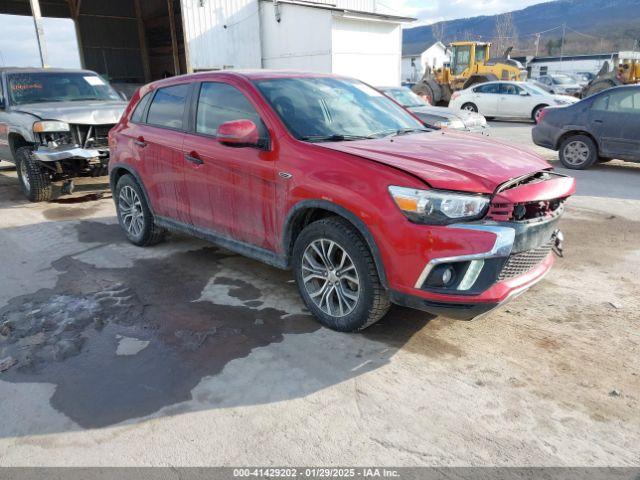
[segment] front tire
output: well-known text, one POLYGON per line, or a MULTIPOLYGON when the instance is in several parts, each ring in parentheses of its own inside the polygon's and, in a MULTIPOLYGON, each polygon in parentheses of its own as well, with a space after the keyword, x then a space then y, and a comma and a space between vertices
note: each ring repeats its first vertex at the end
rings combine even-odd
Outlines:
POLYGON ((161 242, 165 236, 165 230, 155 224, 155 221, 142 190, 134 178, 130 175, 124 175, 118 180, 114 194, 116 209, 118 220, 126 235, 128 240, 135 245, 140 246, 150 246, 161 242))
POLYGON ((360 331, 370 326, 382 318, 390 307, 388 295, 380 282, 375 263, 369 248, 354 227, 346 221, 337 217, 330 217, 310 224, 299 235, 294 246, 293 253, 294 273, 300 294, 307 307, 321 324, 331 329, 342 332, 353 332, 360 331))
POLYGON ((598 150, 594 141, 589 137, 585 135, 573 135, 566 138, 561 144, 559 153, 560 161, 566 168, 580 170, 586 169, 593 165, 598 160, 598 150))
POLYGON ((462 105, 461 110, 465 110, 471 112, 478 113, 478 109, 476 105, 473 103, 469 102, 462 105))
POLYGON ((51 200, 52 194, 51 175, 41 166, 37 160, 33 158, 31 147, 21 147, 16 150, 16 168, 22 191, 28 200, 32 202, 42 202, 51 200))

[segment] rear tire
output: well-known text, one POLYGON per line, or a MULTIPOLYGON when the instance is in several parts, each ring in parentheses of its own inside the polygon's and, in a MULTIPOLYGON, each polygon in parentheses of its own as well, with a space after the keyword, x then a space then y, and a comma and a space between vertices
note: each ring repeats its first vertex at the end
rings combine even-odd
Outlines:
POLYGON ((118 220, 126 235, 128 240, 135 245, 140 246, 150 246, 158 243, 164 240, 166 233, 164 229, 156 225, 154 217, 148 205, 142 189, 131 175, 124 175, 118 181, 115 189, 114 196, 118 220))
POLYGON ((40 164, 33 156, 31 147, 21 147, 16 150, 16 167, 22 191, 28 200, 32 202, 42 202, 51 200, 52 194, 51 176, 40 164))
POLYGON ((390 302, 386 291, 380 282, 375 263, 368 246, 351 224, 338 217, 330 217, 312 223, 303 230, 296 240, 293 251, 293 264, 296 281, 301 296, 307 307, 321 324, 331 329, 342 332, 353 332, 360 331, 370 326, 382 318, 390 308, 390 302))
POLYGON ((478 113, 478 109, 476 105, 474 103, 468 102, 461 106, 461 110, 464 110, 476 113, 478 113))
POLYGON ((580 170, 586 169, 593 165, 598 159, 598 150, 594 141, 589 137, 585 135, 571 135, 564 140, 560 146, 559 153, 560 161, 566 168, 580 170))

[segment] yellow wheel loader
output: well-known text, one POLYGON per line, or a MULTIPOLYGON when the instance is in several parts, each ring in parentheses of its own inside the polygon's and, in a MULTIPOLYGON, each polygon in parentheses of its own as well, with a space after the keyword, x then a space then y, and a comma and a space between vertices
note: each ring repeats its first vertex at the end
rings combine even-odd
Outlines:
POLYGON ((597 75, 582 91, 582 98, 585 98, 612 87, 621 85, 636 84, 640 83, 640 52, 619 52, 618 57, 617 64, 611 72, 609 62, 604 62, 603 67, 597 75))
POLYGON ((453 92, 459 90, 467 88, 475 84, 496 80, 526 80, 526 71, 520 63, 509 58, 512 47, 506 50, 503 56, 498 58, 490 58, 490 43, 481 42, 462 41, 449 44, 451 55, 450 64, 438 69, 433 73, 428 67, 423 77, 413 88, 414 92, 428 98, 433 105, 444 104, 448 103, 453 92))

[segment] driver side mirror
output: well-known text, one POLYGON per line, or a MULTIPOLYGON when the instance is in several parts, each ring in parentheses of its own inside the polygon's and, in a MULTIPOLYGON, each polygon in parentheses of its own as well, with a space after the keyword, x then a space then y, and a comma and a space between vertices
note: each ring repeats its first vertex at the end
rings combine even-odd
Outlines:
POLYGON ((246 119, 238 120, 226 122, 220 125, 217 130, 217 139, 221 144, 238 147, 261 147, 260 137, 258 128, 254 122, 246 119))

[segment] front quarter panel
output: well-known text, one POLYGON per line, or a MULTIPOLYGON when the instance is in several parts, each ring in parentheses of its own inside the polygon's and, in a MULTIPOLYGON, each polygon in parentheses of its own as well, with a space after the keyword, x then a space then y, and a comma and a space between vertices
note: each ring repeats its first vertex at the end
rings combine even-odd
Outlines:
MULTIPOLYGON (((280 190, 286 193, 285 201, 287 213, 292 212, 299 204, 315 200, 336 205, 352 214, 365 225, 374 242, 386 275, 387 287, 397 290, 406 290, 411 288, 427 261, 434 256, 446 256, 454 252, 490 249, 494 238, 480 233, 476 236, 467 236, 461 240, 453 229, 413 224, 402 214, 388 192, 390 184, 421 189, 428 188, 422 181, 400 170, 361 158, 299 142, 295 142, 283 155, 278 170, 284 169, 293 176, 288 180, 290 188, 280 190)), ((288 249, 286 232, 283 237, 283 249, 288 249)))

